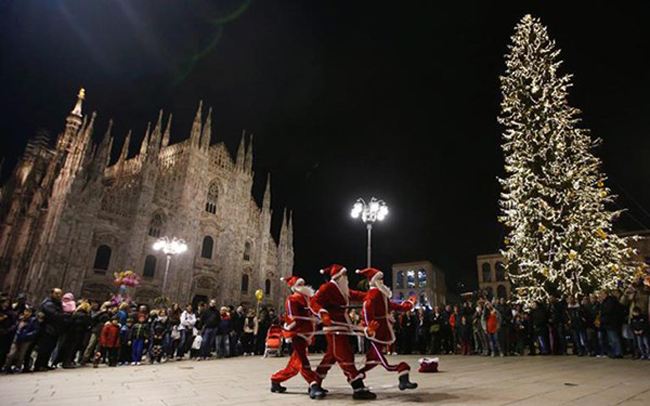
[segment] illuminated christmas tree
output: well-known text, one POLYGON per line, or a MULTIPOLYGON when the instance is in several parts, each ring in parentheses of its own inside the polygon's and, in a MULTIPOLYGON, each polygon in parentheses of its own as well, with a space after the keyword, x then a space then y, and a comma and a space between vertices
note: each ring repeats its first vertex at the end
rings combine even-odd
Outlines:
POLYGON ((518 24, 506 57, 506 73, 500 78, 503 101, 499 121, 505 128, 502 148, 505 155, 506 179, 499 179, 502 186, 499 221, 505 223, 508 233, 502 253, 508 262, 507 268, 516 299, 524 303, 545 299, 550 295, 573 295, 603 288, 612 288, 628 283, 634 278, 640 264, 633 262, 627 240, 612 233, 612 223, 621 213, 607 209, 615 197, 605 185, 606 177, 600 170, 601 161, 592 153, 601 140, 591 138, 588 130, 579 127, 579 110, 570 106, 567 99, 572 76, 558 73, 561 62, 558 58, 560 52, 539 20, 527 15, 518 24))

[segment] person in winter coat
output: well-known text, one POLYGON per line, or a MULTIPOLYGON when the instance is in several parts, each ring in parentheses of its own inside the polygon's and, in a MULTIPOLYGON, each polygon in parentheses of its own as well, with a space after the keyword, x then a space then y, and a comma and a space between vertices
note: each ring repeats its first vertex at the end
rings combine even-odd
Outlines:
POLYGON ((439 306, 435 306, 434 310, 430 317, 430 333, 432 341, 431 346, 433 354, 439 354, 442 338, 442 315, 439 306))
POLYGON ((150 360, 153 364, 155 361, 162 362, 163 352, 163 346, 165 337, 169 329, 169 321, 165 309, 160 309, 158 312, 158 316, 153 320, 151 330, 150 360))
POLYGON ((82 365, 88 362, 90 359, 96 352, 99 342, 99 340, 104 324, 111 319, 112 315, 117 311, 115 306, 109 302, 104 302, 98 311, 93 316, 91 310, 91 334, 82 359, 82 365))
POLYGON ((584 309, 582 307, 573 296, 569 296, 567 300, 566 318, 569 322, 569 324, 573 341, 573 351, 575 355, 582 356, 587 353, 588 343, 587 339, 586 326, 587 321, 584 309))
POLYGON ((632 317, 630 323, 632 331, 634 335, 635 342, 639 356, 639 359, 650 359, 650 343, 648 321, 646 317, 641 312, 640 307, 636 306, 633 308, 632 317))
POLYGON ((601 302, 600 317, 601 327, 605 330, 609 344, 610 350, 609 356, 612 358, 621 358, 623 357, 620 333, 624 316, 623 307, 618 300, 607 291, 603 291, 600 296, 601 302))
POLYGON ((202 314, 201 321, 203 331, 202 338, 202 344, 199 355, 199 360, 206 359, 210 357, 211 350, 214 345, 220 321, 220 313, 215 298, 209 301, 209 305, 202 314))
POLYGON ((467 319, 466 315, 462 315, 459 322, 456 327, 457 331, 457 337, 460 343, 461 351, 462 355, 471 355, 471 323, 467 319))
POLYGON ((191 304, 187 304, 185 311, 182 312, 180 319, 180 327, 179 327, 181 335, 180 342, 178 346, 177 355, 177 359, 180 360, 182 359, 186 351, 188 351, 194 340, 194 331, 197 320, 196 316, 193 311, 193 308, 191 304))
POLYGON ((134 325, 130 332, 129 342, 132 347, 132 365, 140 365, 144 349, 149 341, 149 331, 150 327, 146 321, 146 316, 143 314, 139 314, 138 322, 134 325))
POLYGON ((28 350, 37 337, 39 330, 39 323, 37 319, 33 314, 33 309, 27 306, 24 309, 17 326, 16 333, 5 363, 4 364, 3 369, 6 373, 10 373, 14 372, 13 366, 17 372, 23 366, 25 357, 28 353, 28 350))
POLYGON ((5 364, 6 359, 14 340, 18 320, 16 314, 12 308, 8 297, 2 297, 0 300, 0 366, 5 364))
POLYGON ((482 326, 483 304, 482 302, 478 302, 477 304, 471 320, 472 324, 472 329, 475 347, 474 350, 475 353, 487 356, 489 352, 488 349, 489 348, 487 340, 487 336, 482 326))
MULTIPOLYGON (((110 321, 105 324, 102 330, 100 338, 100 345, 102 353, 106 354, 109 362, 109 367, 115 367, 117 363, 120 345, 120 325, 117 316, 113 316, 110 321)), ((99 362, 99 358, 96 356, 93 367, 97 368, 99 362)))
POLYGON ((238 306, 235 311, 231 311, 232 322, 231 343, 230 342, 231 350, 231 356, 239 355, 242 351, 241 346, 241 339, 243 332, 243 326, 244 320, 246 316, 243 306, 238 306))
POLYGON ((232 330, 232 320, 227 307, 222 306, 220 310, 220 317, 216 339, 216 344, 217 358, 228 357, 230 356, 230 334, 232 330))
POLYGON ((258 321, 256 316, 254 310, 250 309, 244 321, 244 328, 242 337, 243 355, 253 355, 255 350, 255 337, 257 334, 258 325, 258 321))
POLYGON ((535 339, 538 343, 540 348, 540 353, 543 355, 548 355, 549 351, 548 342, 548 314, 543 304, 535 302, 533 302, 531 306, 530 319, 534 334, 535 339))
POLYGON ((134 323, 132 318, 128 317, 126 321, 125 325, 121 326, 120 331, 120 354, 119 361, 121 365, 129 365, 132 361, 132 344, 130 340, 131 330, 134 323))
POLYGON ((60 289, 56 288, 51 291, 50 296, 43 301, 41 305, 41 310, 44 314, 44 321, 41 326, 41 330, 38 345, 38 356, 35 363, 35 372, 48 370, 52 368, 47 364, 56 346, 64 324, 66 317, 63 312, 61 300, 63 293, 60 289))
POLYGON ((417 312, 416 342, 416 346, 419 354, 423 355, 427 353, 427 347, 430 341, 429 331, 430 327, 430 321, 428 315, 426 313, 424 308, 420 308, 417 312))
POLYGON ((81 344, 84 336, 88 330, 92 322, 90 314, 90 304, 86 302, 82 302, 72 314, 65 340, 61 346, 63 368, 72 368, 73 362, 77 353, 80 349, 81 344))
POLYGON ((120 325, 120 326, 124 326, 128 317, 129 304, 125 302, 124 302, 119 305, 119 309, 117 313, 118 321, 120 325))
POLYGON ((504 356, 499 342, 498 335, 501 325, 501 314, 488 302, 486 305, 483 317, 483 322, 484 328, 487 334, 491 355, 493 357, 497 355, 504 356))

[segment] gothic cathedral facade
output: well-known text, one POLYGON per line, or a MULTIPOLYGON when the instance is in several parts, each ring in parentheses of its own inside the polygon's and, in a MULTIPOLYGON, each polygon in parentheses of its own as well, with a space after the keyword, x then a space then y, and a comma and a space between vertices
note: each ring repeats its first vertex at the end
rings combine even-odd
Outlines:
POLYGON ((164 123, 162 110, 154 127, 148 127, 138 155, 128 158, 130 132, 126 139, 116 163, 110 165, 113 140, 110 123, 100 143, 95 146, 92 140, 96 114, 84 115, 81 109, 85 95, 82 88, 76 105, 66 119, 65 129, 58 137, 53 148, 41 136, 31 140, 9 179, 0 190, 0 290, 10 294, 27 293, 33 302, 40 301, 52 287, 59 287, 80 297, 104 301, 117 291, 112 282, 114 271, 133 270, 141 276, 141 283, 133 292, 135 302, 153 303, 155 298, 163 296, 181 304, 214 298, 221 304, 255 304, 255 290, 262 289, 265 294, 262 303, 278 308, 283 303, 280 277, 291 275, 294 261, 292 216, 284 212, 279 242, 271 236, 270 180, 268 176, 261 209, 251 195, 253 180, 253 144, 242 136, 236 158, 232 159, 223 142, 212 144, 211 109, 204 118, 200 102, 188 139, 170 145, 171 114, 164 123), (166 255, 153 249, 153 244, 162 236, 183 238, 190 249, 171 258, 165 292, 162 291, 166 265, 166 255))

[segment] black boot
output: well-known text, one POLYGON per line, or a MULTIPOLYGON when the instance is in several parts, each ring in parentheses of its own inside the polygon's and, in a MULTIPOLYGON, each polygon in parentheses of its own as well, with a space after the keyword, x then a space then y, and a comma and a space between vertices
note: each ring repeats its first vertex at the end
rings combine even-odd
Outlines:
POLYGON ((309 395, 311 399, 321 399, 325 397, 326 393, 321 387, 318 383, 313 383, 309 388, 309 395))
POLYGON ((404 374, 399 376, 399 389, 401 390, 410 389, 414 389, 418 387, 418 384, 409 381, 409 375, 410 374, 406 373, 404 374))
MULTIPOLYGON (((319 386, 320 390, 326 394, 330 393, 329 392, 328 390, 324 388, 319 384, 319 386)), ((308 387, 307 393, 309 394, 311 389, 311 387, 308 387)))
POLYGON ((358 400, 373 400, 377 398, 376 394, 372 393, 364 384, 362 379, 358 379, 350 383, 354 391, 353 395, 353 399, 358 400))
POLYGON ((271 391, 273 393, 283 393, 288 389, 285 387, 281 386, 281 384, 280 383, 272 382, 271 391))

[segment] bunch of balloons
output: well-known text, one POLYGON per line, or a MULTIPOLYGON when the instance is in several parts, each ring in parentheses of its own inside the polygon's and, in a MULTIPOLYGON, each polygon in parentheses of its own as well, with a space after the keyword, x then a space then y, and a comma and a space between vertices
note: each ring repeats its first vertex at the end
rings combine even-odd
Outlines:
POLYGON ((122 289, 122 288, 138 286, 140 283, 140 278, 135 272, 128 270, 129 271, 115 272, 114 275, 114 284, 122 289))

